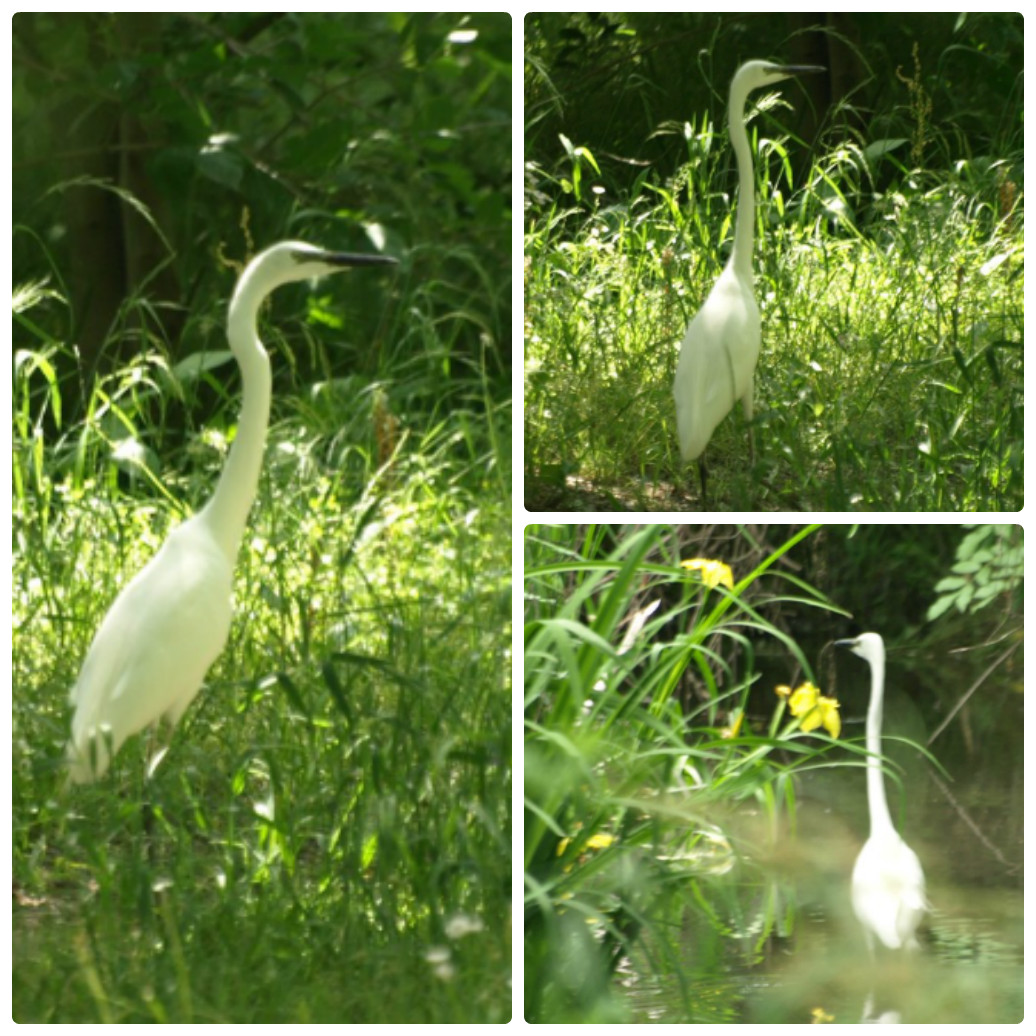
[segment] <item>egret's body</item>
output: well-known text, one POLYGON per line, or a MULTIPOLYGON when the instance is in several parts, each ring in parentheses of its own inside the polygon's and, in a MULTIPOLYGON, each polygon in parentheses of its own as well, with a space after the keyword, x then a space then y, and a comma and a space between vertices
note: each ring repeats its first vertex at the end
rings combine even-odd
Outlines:
POLYGON ((871 695, 866 724, 867 774, 867 789, 870 820, 870 834, 857 859, 852 873, 852 902, 855 915, 863 927, 868 946, 873 950, 876 942, 891 950, 917 948, 916 931, 927 909, 924 874, 919 860, 895 829, 888 809, 880 758, 885 652, 882 638, 876 633, 865 633, 854 639, 837 642, 869 662, 871 670, 871 695))
POLYGON ((269 417, 271 390, 270 362, 256 331, 257 310, 267 295, 279 286, 361 265, 393 263, 389 257, 328 252, 300 242, 281 242, 255 257, 240 277, 228 310, 228 340, 242 372, 243 403, 236 437, 214 494, 201 511, 174 529, 158 552, 121 592, 94 637, 71 696, 75 708, 68 757, 71 780, 81 783, 101 776, 126 738, 161 720, 177 723, 197 694, 207 670, 223 648, 231 625, 233 568, 258 483, 269 417))
POLYGON ((675 377, 674 391, 681 456, 685 463, 701 459, 716 426, 740 399, 746 420, 751 420, 753 409, 753 377, 761 342, 760 315, 753 291, 751 272, 742 273, 734 266, 733 256, 714 285, 704 305, 689 325, 682 344, 675 377))
MULTIPOLYGON (((786 66, 763 61, 749 61, 740 67, 731 81, 728 117, 730 139, 737 161, 740 189, 733 248, 727 264, 696 316, 691 320, 682 343, 674 381, 674 392, 681 457, 685 463, 698 460, 704 504, 707 483, 703 454, 715 428, 740 400, 747 421, 751 421, 753 410, 754 372, 760 351, 761 338, 760 317, 754 293, 752 258, 754 240, 755 206, 752 160, 744 119, 744 107, 750 91, 782 81, 796 74, 824 71, 816 66, 786 66)), ((750 449, 754 456, 750 430, 750 449)))

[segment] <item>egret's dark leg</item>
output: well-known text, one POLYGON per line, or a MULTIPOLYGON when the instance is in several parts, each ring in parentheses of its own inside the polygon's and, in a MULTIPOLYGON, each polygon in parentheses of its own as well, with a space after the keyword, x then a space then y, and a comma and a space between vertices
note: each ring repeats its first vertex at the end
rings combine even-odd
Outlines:
POLYGON ((704 453, 697 463, 701 488, 701 510, 707 510, 707 494, 706 490, 707 480, 707 468, 704 453))
MULTIPOLYGON (((157 865, 157 859, 154 835, 155 813, 152 801, 151 772, 146 766, 144 770, 140 775, 137 796, 139 802, 140 836, 143 842, 142 853, 149 866, 149 872, 143 875, 149 890, 151 878, 157 865)), ((153 731, 148 731, 147 737, 153 736, 153 731)))
POLYGON ((747 426, 749 442, 750 466, 754 468, 755 462, 755 455, 753 422, 753 389, 750 384, 748 391, 742 400, 744 418, 747 426))

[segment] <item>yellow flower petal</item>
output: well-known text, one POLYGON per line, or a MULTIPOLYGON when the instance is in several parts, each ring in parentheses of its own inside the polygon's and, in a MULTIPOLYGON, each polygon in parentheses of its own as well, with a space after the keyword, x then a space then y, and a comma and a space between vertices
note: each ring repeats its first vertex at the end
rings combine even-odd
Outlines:
POLYGON ((821 722, 832 738, 838 738, 841 730, 841 723, 839 710, 839 702, 833 698, 821 696, 818 701, 818 711, 821 715, 821 722))
MULTIPOLYGON (((814 684, 807 682, 798 687, 791 694, 789 701, 789 708, 793 716, 801 718, 800 729, 808 734, 822 725, 832 737, 836 738, 840 735, 841 725, 838 700, 834 698, 823 696, 814 684)), ((780 694, 782 688, 777 688, 780 694)))
MULTIPOLYGON (((791 695, 789 702, 789 708, 794 716, 802 716, 815 708, 820 694, 819 689, 812 684, 807 682, 797 687, 791 695)), ((803 729, 807 729, 804 724, 803 729)))
POLYGON ((721 561, 701 558, 687 559, 681 562, 681 567, 689 571, 697 572, 706 586, 711 589, 722 584, 733 591, 733 580, 731 568, 721 561))
POLYGON ((821 722, 821 710, 818 708, 814 708, 803 717, 799 728, 804 732, 808 733, 820 726, 821 722))

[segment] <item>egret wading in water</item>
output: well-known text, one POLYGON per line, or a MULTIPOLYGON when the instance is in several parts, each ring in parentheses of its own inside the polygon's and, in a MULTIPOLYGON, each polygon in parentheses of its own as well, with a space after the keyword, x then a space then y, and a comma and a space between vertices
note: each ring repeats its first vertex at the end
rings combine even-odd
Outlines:
POLYGON ((201 511, 174 529, 149 563, 122 590, 95 635, 71 695, 74 711, 68 757, 70 780, 79 783, 101 777, 125 739, 163 719, 175 727, 197 694, 206 672, 223 649, 231 626, 233 570, 260 474, 270 413, 271 377, 269 358, 257 334, 257 314, 264 299, 279 286, 361 266, 395 264, 392 257, 332 252, 297 242, 279 242, 255 257, 242 272, 229 305, 227 331, 229 343, 241 371, 243 398, 237 433, 215 491, 201 511))
POLYGON ((895 829, 888 808, 881 765, 881 736, 885 657, 884 643, 880 635, 869 631, 853 639, 835 641, 836 645, 845 646, 869 663, 871 671, 871 694, 866 723, 866 770, 870 833, 854 865, 851 890, 853 910, 863 929, 868 947, 873 952, 877 942, 891 950, 917 948, 916 931, 927 909, 924 874, 919 860, 895 829))
MULTIPOLYGON (((685 464, 697 460, 702 492, 702 507, 706 507, 706 469, 704 453, 714 429, 740 399, 747 423, 751 421, 753 410, 753 376, 761 344, 760 317, 754 293, 752 262, 755 216, 753 164, 743 115, 748 93, 799 74, 823 72, 823 67, 786 65, 756 60, 742 64, 731 81, 728 116, 730 141, 736 156, 740 189, 733 248, 729 260, 696 316, 690 322, 682 343, 673 387, 681 458, 685 464)), ((754 464, 754 442, 749 424, 750 455, 754 464)))

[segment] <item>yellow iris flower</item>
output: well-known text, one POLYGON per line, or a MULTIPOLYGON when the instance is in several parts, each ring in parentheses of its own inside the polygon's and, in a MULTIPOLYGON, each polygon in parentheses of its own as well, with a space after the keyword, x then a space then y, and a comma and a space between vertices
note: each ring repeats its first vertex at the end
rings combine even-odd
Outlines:
MULTIPOLYGON (((789 696, 789 708, 793 716, 801 718, 801 731, 808 733, 821 726, 835 739, 839 736, 841 727, 839 703, 836 699, 823 696, 817 687, 807 682, 796 688, 789 696)), ((778 695, 787 688, 777 688, 778 695)))
POLYGON ((733 590, 733 580, 731 567, 720 561, 701 558, 695 558, 680 562, 681 567, 687 570, 699 573, 703 583, 708 588, 713 589, 720 585, 726 586, 729 590, 733 590))

